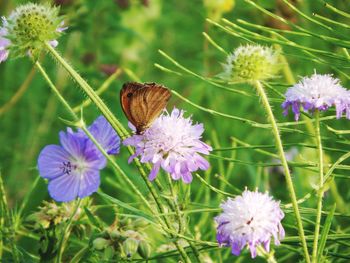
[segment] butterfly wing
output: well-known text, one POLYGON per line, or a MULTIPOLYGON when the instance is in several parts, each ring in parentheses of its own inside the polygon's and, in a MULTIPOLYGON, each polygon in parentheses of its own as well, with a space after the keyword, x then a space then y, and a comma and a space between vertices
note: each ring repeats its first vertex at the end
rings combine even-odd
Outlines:
POLYGON ((159 115, 165 107, 171 96, 171 92, 166 88, 164 86, 153 83, 147 83, 143 84, 137 83, 128 83, 123 86, 121 93, 121 101, 123 110, 126 115, 131 123, 136 127, 138 134, 147 128, 159 115))
POLYGON ((130 108, 130 104, 133 97, 133 96, 137 90, 142 88, 143 86, 142 84, 134 82, 129 82, 131 83, 125 83, 122 88, 120 92, 120 101, 122 109, 124 113, 130 122, 131 122, 136 128, 137 124, 135 120, 132 115, 130 108))

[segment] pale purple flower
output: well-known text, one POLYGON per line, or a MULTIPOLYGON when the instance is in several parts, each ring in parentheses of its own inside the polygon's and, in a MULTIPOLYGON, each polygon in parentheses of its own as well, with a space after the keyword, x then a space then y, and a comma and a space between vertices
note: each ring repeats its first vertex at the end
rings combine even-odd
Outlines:
POLYGON ((2 21, 3 25, 4 26, 0 27, 0 63, 6 60, 9 54, 9 52, 8 48, 11 43, 9 42, 11 41, 6 38, 7 32, 5 26, 7 22, 5 18, 3 16, 2 21))
POLYGON ((346 113, 346 118, 350 119, 350 91, 341 86, 338 78, 333 78, 330 74, 322 75, 314 73, 311 77, 305 77, 298 83, 288 89, 285 95, 286 98, 282 105, 284 111, 284 115, 287 115, 290 107, 295 115, 295 120, 299 119, 301 106, 306 111, 316 111, 314 110, 324 111, 333 106, 336 108, 336 114, 337 118, 341 117, 343 113, 346 113))
MULTIPOLYGON (((66 202, 73 200, 78 197, 81 198, 88 196, 97 191, 100 184, 100 170, 106 166, 106 159, 98 149, 88 137, 80 131, 75 132, 68 127, 67 132, 60 132, 60 145, 47 145, 41 152, 38 159, 38 168, 40 176, 49 180, 48 189, 51 197, 57 201, 66 202)), ((120 140, 116 133, 111 128, 108 122, 103 117, 99 117, 89 128, 90 131, 95 138, 108 153, 114 154, 118 153, 120 140)))
POLYGON ((275 201, 266 193, 261 193, 257 191, 250 191, 246 189, 241 196, 238 196, 233 199, 230 198, 221 204, 223 211, 220 215, 215 218, 217 225, 217 240, 220 245, 230 246, 233 254, 238 256, 244 247, 248 246, 250 250, 252 258, 255 258, 257 254, 256 247, 262 245, 267 252, 269 252, 271 239, 273 237, 275 245, 280 245, 280 240, 284 238, 285 234, 281 221, 284 217, 284 214, 280 208, 279 202, 275 201))
POLYGON ((181 179, 186 183, 192 182, 192 172, 199 170, 197 169, 206 170, 210 167, 207 160, 203 158, 200 154, 208 155, 212 148, 200 140, 204 129, 202 124, 193 124, 191 118, 183 118, 184 111, 174 108, 171 114, 164 113, 154 121, 151 127, 146 130, 142 135, 134 135, 124 140, 123 144, 134 146, 136 149, 135 154, 128 159, 130 163, 136 156, 140 156, 140 161, 143 163, 151 162, 153 167, 149 175, 149 180, 154 180, 159 171, 160 167, 170 174, 175 181, 181 179))

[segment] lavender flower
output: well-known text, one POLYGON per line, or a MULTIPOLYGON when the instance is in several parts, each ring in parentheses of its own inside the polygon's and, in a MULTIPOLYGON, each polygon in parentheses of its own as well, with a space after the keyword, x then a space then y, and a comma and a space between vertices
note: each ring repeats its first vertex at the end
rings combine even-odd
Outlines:
POLYGON ((58 16, 59 10, 57 7, 53 7, 47 4, 39 5, 41 4, 28 3, 19 6, 13 11, 11 13, 7 19, 3 17, 2 20, 2 25, 0 28, 0 62, 6 60, 10 52, 15 56, 24 56, 29 54, 36 58, 45 47, 45 43, 49 43, 52 47, 56 47, 58 45, 58 41, 56 40, 67 27, 64 27, 62 19, 58 16))
POLYGON ((202 124, 193 124, 191 118, 183 118, 184 111, 174 108, 171 114, 163 114, 155 120, 151 127, 146 130, 142 135, 134 135, 123 142, 126 145, 130 145, 136 147, 136 153, 129 158, 129 163, 137 156, 141 157, 140 161, 144 163, 149 162, 153 163, 153 167, 149 175, 149 180, 154 180, 158 173, 161 166, 175 180, 181 179, 186 183, 192 182, 192 173, 198 169, 205 170, 209 169, 209 164, 199 153, 208 155, 212 148, 208 145, 203 143, 200 139, 204 129, 202 124))
POLYGON ((288 89, 285 95, 287 99, 283 102, 282 107, 284 110, 284 115, 287 115, 290 107, 295 115, 295 120, 298 120, 300 115, 300 106, 306 111, 315 111, 313 110, 325 111, 330 107, 335 106, 337 119, 341 117, 343 113, 346 113, 346 118, 350 119, 350 91, 342 87, 339 82, 339 79, 335 78, 328 74, 322 75, 314 73, 311 77, 305 77, 298 83, 288 89))
MULTIPOLYGON (((67 202, 72 200, 77 197, 82 198, 90 195, 98 189, 100 182, 100 170, 106 166, 106 159, 98 149, 88 137, 80 131, 75 132, 68 127, 67 132, 60 132, 60 145, 47 145, 41 152, 38 159, 38 168, 40 176, 49 180, 48 189, 51 197, 57 201, 67 202)), ((107 122, 103 117, 99 117, 89 128, 89 129, 96 139, 107 152, 115 154, 119 152, 119 138, 107 122)))
POLYGON ((231 246, 232 254, 238 256, 243 248, 248 244, 252 258, 255 258, 257 253, 256 250, 257 246, 262 245, 267 252, 269 253, 271 237, 274 238, 275 245, 280 244, 279 240, 284 238, 285 233, 281 224, 284 214, 279 206, 279 202, 274 201, 267 193, 261 193, 257 191, 252 192, 246 189, 241 196, 238 196, 233 199, 230 198, 225 202, 221 204, 221 208, 224 210, 223 213, 216 217, 215 220, 218 224, 217 231, 217 240, 220 245, 231 246))
MULTIPOLYGON (((6 28, 2 27, 0 27, 0 64, 3 60, 4 62, 7 58, 9 53, 8 48, 9 44, 10 46, 10 42, 6 37, 7 32, 6 28)), ((3 20, 3 24, 5 24, 7 23, 4 17, 3 20)))

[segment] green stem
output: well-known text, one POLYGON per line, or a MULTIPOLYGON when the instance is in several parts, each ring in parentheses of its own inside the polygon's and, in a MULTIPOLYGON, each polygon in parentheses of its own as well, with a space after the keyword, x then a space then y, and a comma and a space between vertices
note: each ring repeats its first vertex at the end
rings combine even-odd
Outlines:
POLYGON ((266 262, 271 263, 277 263, 277 262, 274 256, 274 251, 267 252, 262 246, 258 246, 257 248, 258 254, 266 260, 266 262))
POLYGON ((80 207, 82 199, 78 199, 77 203, 72 214, 69 219, 66 225, 60 240, 59 239, 57 256, 55 263, 61 263, 62 261, 63 252, 71 231, 70 227, 72 223, 73 219, 77 212, 80 207))
POLYGON ((278 152, 279 157, 281 161, 284 171, 286 180, 287 188, 290 196, 297 225, 299 237, 303 250, 306 263, 310 263, 310 258, 305 237, 302 221, 293 184, 293 183, 288 164, 284 151, 283 146, 276 121, 270 104, 268 98, 262 85, 258 80, 253 83, 257 90, 267 114, 272 127, 272 131, 274 136, 276 145, 278 152))
POLYGON ((312 260, 313 263, 317 263, 317 255, 318 243, 320 228, 321 216, 322 208, 322 204, 324 189, 323 185, 324 183, 324 166, 323 153, 321 135, 320 128, 319 111, 315 111, 315 134, 317 145, 319 161, 319 185, 317 191, 317 209, 315 226, 314 239, 313 245, 312 260))
POLYGON ((15 241, 15 237, 16 233, 14 225, 13 216, 11 215, 7 201, 6 194, 3 182, 1 172, 0 175, 0 228, 1 226, 0 233, 0 260, 2 263, 3 249, 7 248, 4 246, 3 241, 7 239, 8 242, 4 244, 9 243, 9 247, 11 248, 12 255, 12 259, 14 263, 20 262, 20 259, 15 241))
POLYGON ((123 139, 125 139, 128 133, 122 125, 113 114, 102 100, 85 80, 68 64, 50 44, 45 44, 48 50, 53 56, 67 71, 72 77, 79 85, 98 108, 108 121, 121 137, 123 139))
MULTIPOLYGON (((47 45, 48 49, 53 55, 63 66, 78 83, 82 87, 86 93, 95 104, 101 111, 108 121, 120 136, 121 138, 125 138, 127 133, 123 126, 119 122, 109 110, 108 108, 94 91, 87 83, 84 79, 83 80, 70 65, 56 52, 56 50, 49 45, 47 45)), ((67 102, 62 96, 56 88, 38 61, 36 61, 35 64, 44 78, 48 83, 50 87, 57 96, 62 103, 65 108, 70 114, 74 121, 80 122, 78 117, 70 106, 67 102)), ((160 197, 151 183, 148 179, 146 174, 137 158, 135 158, 134 161, 146 185, 155 201, 159 211, 163 214, 165 211, 161 204, 160 197)), ((188 256, 183 248, 179 246, 178 242, 174 241, 175 245, 185 262, 190 262, 188 256)), ((147 200, 142 196, 142 194, 136 189, 138 188, 132 186, 135 191, 141 196, 143 201, 147 200)), ((164 220, 167 227, 170 228, 171 224, 167 220, 166 216, 164 220)), ((127 181, 127 182, 133 184, 127 177, 123 172, 122 174, 127 181)), ((133 154, 133 150, 128 146, 129 153, 133 154)), ((119 166, 115 166, 116 169, 120 169, 119 166)), ((79 124, 83 127, 85 125, 79 124)))

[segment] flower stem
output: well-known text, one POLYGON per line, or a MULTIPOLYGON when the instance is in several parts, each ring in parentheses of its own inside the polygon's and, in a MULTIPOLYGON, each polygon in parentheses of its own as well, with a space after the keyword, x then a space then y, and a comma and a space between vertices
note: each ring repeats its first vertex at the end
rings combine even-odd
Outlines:
POLYGON ((73 212, 68 221, 66 224, 65 228, 61 237, 58 244, 57 257, 55 262, 60 263, 62 262, 62 258, 64 249, 66 242, 68 239, 71 231, 70 227, 72 223, 73 219, 77 212, 80 207, 82 199, 79 198, 77 202, 73 212))
POLYGON ((128 133, 102 100, 95 92, 87 82, 68 64, 50 44, 46 44, 46 47, 55 59, 61 64, 84 91, 92 101, 98 108, 108 121, 121 137, 124 140, 128 133))
POLYGON ((268 98, 262 85, 260 81, 255 81, 254 85, 258 93, 261 98, 262 102, 267 114, 272 127, 272 131, 274 136, 276 145, 278 152, 279 157, 281 161, 284 171, 286 180, 287 188, 290 196, 297 225, 299 237, 301 242, 304 254, 305 260, 308 263, 310 263, 310 258, 308 250, 305 236, 303 227, 300 213, 294 188, 291 176, 286 157, 284 151, 283 146, 279 132, 275 117, 274 117, 271 106, 269 103, 268 98))
POLYGON ((321 216, 322 208, 322 204, 324 189, 323 185, 324 183, 324 166, 323 155, 322 142, 320 128, 319 111, 315 111, 315 134, 317 146, 319 162, 319 185, 317 193, 317 208, 316 219, 314 237, 313 247, 312 258, 312 263, 317 263, 317 255, 318 243, 320 228, 321 216))

